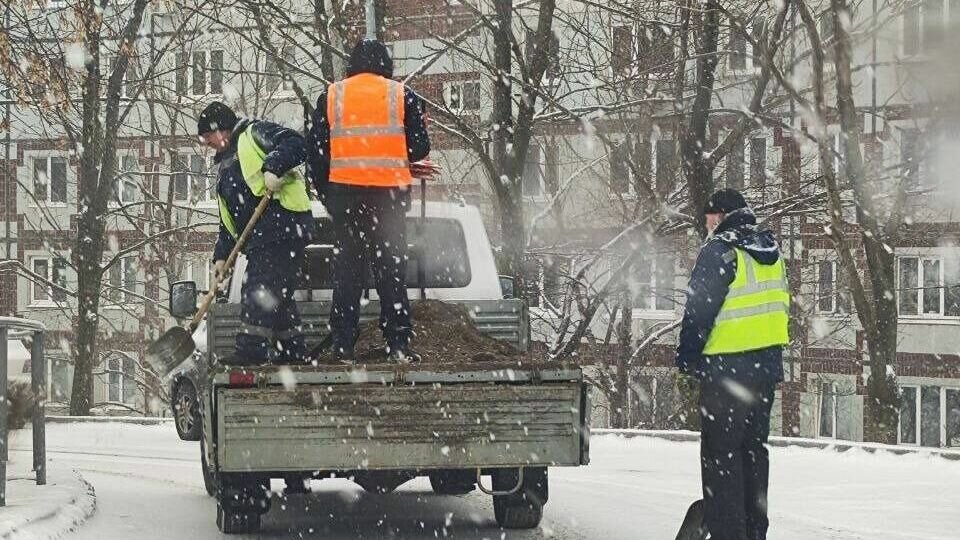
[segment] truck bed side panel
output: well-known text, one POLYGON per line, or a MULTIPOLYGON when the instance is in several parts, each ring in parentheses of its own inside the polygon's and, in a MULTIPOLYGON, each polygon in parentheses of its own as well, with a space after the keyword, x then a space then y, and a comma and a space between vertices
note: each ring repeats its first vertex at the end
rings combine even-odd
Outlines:
POLYGON ((484 384, 480 383, 419 385, 301 385, 291 392, 279 387, 241 389, 218 387, 218 460, 222 471, 258 471, 459 468, 534 465, 577 465, 581 463, 581 408, 584 404, 580 384, 576 382, 534 384, 484 384))

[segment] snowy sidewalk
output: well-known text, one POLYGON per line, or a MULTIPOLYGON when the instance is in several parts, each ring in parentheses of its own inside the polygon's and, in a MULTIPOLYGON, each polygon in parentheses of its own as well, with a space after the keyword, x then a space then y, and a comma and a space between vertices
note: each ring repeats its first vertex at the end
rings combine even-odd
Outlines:
POLYGON ((48 471, 47 484, 42 486, 36 485, 34 473, 30 470, 32 463, 32 455, 28 445, 26 449, 15 443, 21 440, 30 440, 29 430, 17 433, 17 437, 11 439, 10 460, 7 464, 6 507, 0 507, 0 539, 43 540, 60 538, 73 531, 94 513, 96 505, 94 488, 75 471, 56 468, 48 471))

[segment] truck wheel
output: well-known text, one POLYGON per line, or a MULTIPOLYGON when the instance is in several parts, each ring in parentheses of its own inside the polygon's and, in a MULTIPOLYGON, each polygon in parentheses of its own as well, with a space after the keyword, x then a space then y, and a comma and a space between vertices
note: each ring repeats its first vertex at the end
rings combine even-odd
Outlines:
POLYGON ((219 530, 225 534, 236 534, 253 533, 259 531, 261 523, 261 514, 254 512, 248 512, 236 513, 230 510, 226 510, 220 505, 217 506, 217 525, 219 530))
POLYGON ((432 473, 429 475, 431 486, 434 492, 439 495, 464 495, 473 491, 476 487, 475 472, 470 470, 443 470, 432 473))
POLYGON ((199 410, 199 401, 195 387, 189 380, 183 379, 177 386, 172 401, 174 418, 177 431, 180 438, 186 441, 200 441, 202 425, 199 410))
POLYGON ((217 495, 218 483, 216 472, 212 471, 208 463, 203 442, 201 442, 201 464, 203 476, 204 486, 209 496, 213 497, 217 495))
MULTIPOLYGON (((547 471, 545 467, 524 468, 523 484, 518 492, 508 495, 498 495, 493 497, 494 510, 496 519, 499 525, 506 529, 530 529, 538 526, 542 518, 543 507, 546 503, 548 498, 548 490, 547 471)), ((518 469, 501 469, 494 472, 492 476, 492 486, 495 491, 504 491, 509 490, 516 486, 518 477, 518 469)))

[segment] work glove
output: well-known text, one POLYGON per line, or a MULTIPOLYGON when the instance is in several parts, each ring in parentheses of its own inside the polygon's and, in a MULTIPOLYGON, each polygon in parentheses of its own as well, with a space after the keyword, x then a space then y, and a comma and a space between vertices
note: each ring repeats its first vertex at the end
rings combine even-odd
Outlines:
POLYGON ((272 172, 268 171, 264 171, 264 176, 266 188, 271 192, 276 192, 280 191, 285 182, 284 178, 278 176, 272 172))
POLYGON ((224 277, 225 267, 225 260, 218 260, 214 262, 214 267, 213 269, 215 282, 220 283, 224 277))

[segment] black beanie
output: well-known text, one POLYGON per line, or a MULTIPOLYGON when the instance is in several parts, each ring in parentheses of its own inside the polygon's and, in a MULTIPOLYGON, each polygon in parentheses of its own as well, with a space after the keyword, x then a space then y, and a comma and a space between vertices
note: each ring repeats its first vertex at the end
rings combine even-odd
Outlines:
POLYGON ((728 214, 739 209, 746 208, 747 204, 742 194, 735 189, 730 188, 726 188, 717 191, 712 195, 704 207, 703 214, 728 214))
POLYGON ((198 135, 201 136, 211 132, 225 130, 233 130, 239 120, 232 109, 226 105, 218 101, 213 101, 204 109, 198 118, 198 135))
POLYGON ((393 63, 388 48, 378 40, 363 39, 355 46, 350 55, 349 63, 346 76, 351 77, 360 73, 372 73, 389 79, 393 77, 393 63))

